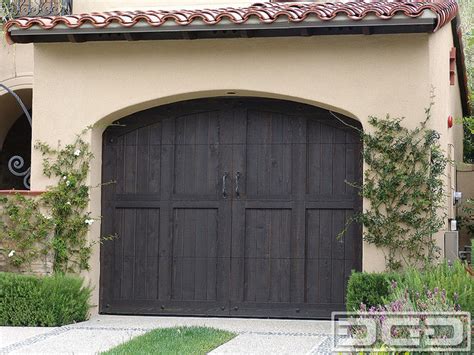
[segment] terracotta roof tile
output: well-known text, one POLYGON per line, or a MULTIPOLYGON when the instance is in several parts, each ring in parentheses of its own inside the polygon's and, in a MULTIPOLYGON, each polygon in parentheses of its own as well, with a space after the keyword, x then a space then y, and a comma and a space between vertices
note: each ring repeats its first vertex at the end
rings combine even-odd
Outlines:
POLYGON ((139 24, 146 24, 152 27, 159 27, 166 23, 173 23, 180 26, 186 26, 199 21, 209 25, 216 25, 225 19, 235 24, 243 24, 255 17, 262 24, 272 23, 282 18, 286 19, 291 23, 298 23, 312 18, 316 18, 323 21, 329 21, 341 15, 357 22, 369 15, 374 15, 381 19, 388 20, 399 14, 412 18, 420 17, 427 10, 432 11, 437 17, 437 21, 435 31, 450 21, 456 16, 458 9, 457 0, 387 0, 383 1, 367 0, 358 0, 348 2, 329 2, 323 3, 309 2, 257 3, 249 7, 235 8, 230 7, 215 9, 162 11, 158 10, 138 11, 118 11, 73 15, 59 16, 25 17, 12 20, 6 23, 5 30, 14 29, 26 29, 31 28, 49 30, 61 25, 76 29, 88 24, 98 28, 105 28, 112 24, 117 24, 125 28, 129 28, 139 24))

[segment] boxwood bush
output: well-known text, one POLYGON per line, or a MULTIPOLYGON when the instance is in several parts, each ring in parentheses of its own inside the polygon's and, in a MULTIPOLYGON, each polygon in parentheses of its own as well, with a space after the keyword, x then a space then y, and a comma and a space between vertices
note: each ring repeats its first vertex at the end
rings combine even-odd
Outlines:
POLYGON ((353 272, 348 282, 346 298, 346 309, 350 312, 359 310, 361 303, 365 305, 369 308, 373 306, 383 305, 385 300, 390 294, 392 281, 399 281, 400 275, 393 273, 375 273, 353 272))
POLYGON ((0 273, 0 326, 59 326, 86 320, 88 316, 90 306, 89 301, 92 289, 84 286, 83 279, 77 277, 60 275, 45 277, 30 276, 10 273, 0 273))

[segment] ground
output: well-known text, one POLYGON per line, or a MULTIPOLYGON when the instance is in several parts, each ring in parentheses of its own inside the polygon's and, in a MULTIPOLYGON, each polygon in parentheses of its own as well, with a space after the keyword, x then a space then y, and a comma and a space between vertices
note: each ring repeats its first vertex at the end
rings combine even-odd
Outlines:
POLYGON ((181 326, 204 326, 217 328, 237 333, 237 337, 214 350, 211 354, 294 354, 320 354, 329 353, 331 341, 331 325, 329 321, 292 320, 244 319, 214 318, 163 317, 112 316, 99 315, 88 321, 72 325, 56 328, 22 328, 0 327, 0 354, 92 354, 107 350, 153 329, 181 326))

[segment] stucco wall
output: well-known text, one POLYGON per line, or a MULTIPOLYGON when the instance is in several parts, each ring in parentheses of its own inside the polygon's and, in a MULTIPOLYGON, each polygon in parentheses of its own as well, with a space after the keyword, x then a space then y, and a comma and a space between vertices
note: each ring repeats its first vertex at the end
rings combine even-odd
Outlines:
MULTIPOLYGON (((199 97, 222 96, 231 91, 243 96, 255 96, 281 98, 315 105, 359 119, 366 130, 368 115, 390 115, 406 117, 405 125, 412 127, 424 119, 424 109, 429 103, 430 87, 435 86, 438 94, 432 125, 441 133, 443 146, 453 143, 455 134, 447 129, 446 121, 448 112, 458 113, 460 109, 455 88, 449 88, 449 43, 449 27, 434 35, 339 36, 329 37, 253 39, 95 43, 71 44, 35 44, 35 82, 33 140, 42 140, 54 144, 59 140, 66 142, 88 125, 97 124, 88 137, 95 155, 90 181, 93 186, 101 182, 101 135, 107 124, 130 113, 162 104, 199 97)), ((364 270, 381 270, 384 266, 383 253, 365 244, 363 264, 364 270)), ((42 190, 49 182, 41 174, 41 160, 37 152, 33 152, 32 185, 33 190, 42 190)), ((97 247, 92 260, 93 270, 87 275, 97 287, 95 296, 97 301, 99 264, 97 247)), ((91 208, 94 215, 100 215, 100 190, 93 189, 91 208)), ((98 223, 93 226, 90 239, 98 239, 100 228, 98 223)))
MULTIPOLYGON (((432 123, 434 129, 441 133, 440 143, 448 158, 456 162, 448 164, 446 171, 446 211, 448 219, 456 218, 456 210, 453 199, 453 192, 458 190, 456 178, 456 164, 462 163, 463 151, 463 133, 461 124, 455 124, 452 128, 448 128, 448 116, 452 116, 458 121, 462 116, 462 109, 460 97, 460 90, 456 80, 456 85, 450 85, 449 78, 449 73, 450 51, 453 46, 453 38, 451 30, 451 26, 445 26, 433 35, 429 36, 429 55, 430 81, 434 91, 435 97, 434 101, 435 105, 433 109, 434 119, 432 123)), ((440 232, 437 237, 438 244, 442 249, 444 246, 444 233, 440 232)), ((445 229, 448 230, 448 220, 446 219, 445 229)))
POLYGON ((3 34, 0 38, 0 82, 10 82, 9 87, 16 90, 26 80, 20 81, 22 80, 13 81, 14 78, 26 78, 30 81, 33 74, 33 44, 24 44, 8 45, 3 34))

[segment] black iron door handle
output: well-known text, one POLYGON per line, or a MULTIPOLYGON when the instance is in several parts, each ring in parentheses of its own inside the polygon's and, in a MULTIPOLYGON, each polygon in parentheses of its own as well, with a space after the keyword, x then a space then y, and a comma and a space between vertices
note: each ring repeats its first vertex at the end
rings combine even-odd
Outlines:
POLYGON ((224 172, 223 176, 222 177, 222 194, 223 198, 227 198, 226 182, 228 174, 228 172, 224 172))
POLYGON ((235 189, 236 197, 240 197, 240 181, 241 173, 239 172, 237 172, 235 177, 236 181, 236 185, 235 189))

